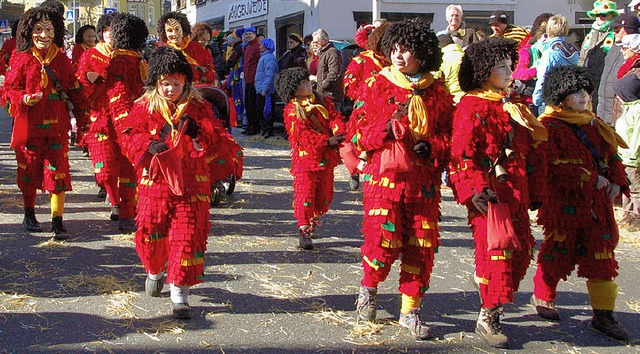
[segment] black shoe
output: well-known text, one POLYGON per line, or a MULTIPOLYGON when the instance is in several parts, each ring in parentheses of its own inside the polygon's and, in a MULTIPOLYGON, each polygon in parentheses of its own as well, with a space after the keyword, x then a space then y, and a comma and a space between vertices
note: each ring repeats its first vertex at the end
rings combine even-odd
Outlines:
POLYGON ((52 222, 52 231, 54 234, 53 238, 56 240, 64 240, 68 239, 69 236, 67 231, 62 222, 62 217, 58 216, 60 217, 53 217, 52 222))
POLYGON ((172 317, 176 319, 191 319, 192 315, 192 312, 190 306, 186 303, 172 303, 172 317))
POLYGON ((354 173, 356 174, 351 175, 349 181, 349 186, 352 191, 354 191, 358 189, 360 184, 360 178, 358 173, 354 173))
POLYGON ((119 205, 112 205, 111 208, 111 212, 109 217, 111 221, 118 221, 119 219, 119 205))
POLYGON ((103 187, 101 187, 97 195, 97 198, 102 199, 104 200, 107 196, 107 193, 105 188, 103 187))
POLYGON ((137 230, 137 226, 134 218, 124 218, 119 220, 118 225, 119 230, 124 234, 131 234, 136 232, 137 230))
POLYGON ((34 208, 26 208, 24 209, 25 213, 24 218, 22 224, 25 229, 32 232, 42 232, 42 226, 37 220, 35 216, 35 212, 34 208))
POLYGON ((145 291, 149 296, 154 297, 160 297, 165 281, 164 282, 164 277, 158 280, 152 280, 148 275, 145 281, 145 291))

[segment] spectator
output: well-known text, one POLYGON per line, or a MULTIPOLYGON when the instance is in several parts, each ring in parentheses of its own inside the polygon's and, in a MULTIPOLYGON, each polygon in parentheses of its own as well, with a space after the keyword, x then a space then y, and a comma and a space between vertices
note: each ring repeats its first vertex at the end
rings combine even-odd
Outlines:
POLYGON ((316 48, 312 45, 313 39, 313 35, 308 35, 303 38, 305 48, 307 53, 307 57, 306 62, 311 77, 312 77, 311 81, 315 84, 317 72, 318 62, 318 54, 316 48))
POLYGON ((622 50, 622 54, 625 61, 619 69, 617 74, 617 78, 620 79, 629 74, 632 73, 636 74, 640 72, 640 34, 630 34, 623 37, 621 42, 622 50))
POLYGON ((301 67, 306 68, 306 62, 307 54, 305 49, 303 45, 303 41, 301 37, 296 33, 292 33, 287 36, 287 51, 282 55, 278 61, 279 70, 281 71, 288 68, 295 67, 301 67))
POLYGON ((273 40, 267 38, 260 41, 260 48, 261 56, 258 63, 255 79, 255 87, 257 94, 256 100, 258 117, 261 127, 263 137, 266 138, 273 136, 273 115, 275 108, 275 100, 272 98, 275 91, 274 83, 275 77, 278 73, 278 64, 274 54, 275 46, 273 40))
POLYGON ((342 68, 342 57, 340 51, 329 41, 329 37, 326 31, 322 29, 318 29, 313 35, 313 44, 318 52, 317 88, 320 93, 331 97, 336 108, 340 112, 342 108, 342 104, 344 93, 342 86, 343 79, 342 68))
POLYGON ((640 0, 633 0, 632 2, 627 5, 630 10, 633 11, 638 12, 640 7, 640 0))
POLYGON ((507 13, 503 10, 499 10, 492 13, 489 19, 489 24, 493 32, 492 37, 502 37, 507 39, 511 39, 515 41, 520 45, 521 41, 528 35, 528 31, 523 28, 509 23, 507 13))
POLYGON ((223 53, 222 47, 225 33, 224 31, 219 31, 216 33, 217 30, 214 30, 214 36, 211 42, 207 46, 207 48, 212 54, 214 65, 216 72, 216 77, 219 85, 225 79, 228 73, 225 67, 225 60, 222 53, 223 53))
POLYGON ((246 135, 255 135, 260 133, 260 123, 258 119, 256 100, 255 77, 259 59, 260 59, 260 43, 256 37, 256 29, 254 26, 245 28, 243 35, 243 39, 247 44, 244 50, 243 56, 244 66, 244 76, 245 88, 244 92, 245 108, 248 126, 242 133, 246 135))
POLYGON ((466 28, 465 24, 463 20, 464 14, 461 6, 456 4, 451 4, 446 8, 445 13, 448 25, 445 30, 438 32, 438 36, 444 33, 448 33, 452 37, 454 42, 464 48, 474 42, 480 41, 475 30, 466 28))
POLYGON ((226 64, 225 67, 229 71, 229 75, 225 85, 228 95, 233 99, 237 117, 237 122, 242 122, 245 110, 244 102, 243 81, 243 51, 241 37, 245 29, 240 28, 230 34, 227 38, 226 64))
POLYGON ((586 67, 593 84, 594 91, 590 93, 592 100, 592 109, 596 109, 598 101, 598 92, 601 76, 604 70, 605 58, 607 54, 614 44, 615 40, 613 22, 615 17, 619 16, 616 3, 612 1, 594 1, 592 10, 587 12, 588 17, 596 19, 592 25, 591 30, 582 43, 579 60, 579 65, 586 67))
POLYGON ((454 103, 458 103, 464 94, 459 85, 458 76, 461 62, 464 54, 462 46, 454 41, 456 40, 448 33, 438 34, 439 45, 443 54, 442 59, 442 63, 440 67, 440 71, 447 87, 448 87, 449 91, 454 97, 454 103))

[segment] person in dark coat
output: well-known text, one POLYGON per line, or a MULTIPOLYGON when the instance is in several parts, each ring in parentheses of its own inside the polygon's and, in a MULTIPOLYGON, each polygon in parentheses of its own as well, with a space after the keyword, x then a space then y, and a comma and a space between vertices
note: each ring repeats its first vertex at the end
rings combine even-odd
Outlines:
POLYGON ((340 51, 330 42, 327 32, 322 29, 318 29, 313 35, 313 45, 318 49, 318 55, 317 88, 319 92, 325 95, 330 95, 337 110, 340 111, 342 107, 342 102, 344 97, 344 93, 342 85, 343 79, 343 74, 341 70, 342 66, 342 59, 340 51))
POLYGON ((278 60, 279 71, 289 68, 294 67, 299 67, 306 68, 306 63, 307 55, 306 50, 303 46, 303 41, 301 37, 296 33, 292 33, 287 36, 287 50, 278 60))

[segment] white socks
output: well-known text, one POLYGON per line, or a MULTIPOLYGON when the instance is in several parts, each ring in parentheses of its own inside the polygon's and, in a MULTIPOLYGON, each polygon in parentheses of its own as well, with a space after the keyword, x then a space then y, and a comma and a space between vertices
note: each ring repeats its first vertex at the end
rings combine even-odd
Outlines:
POLYGON ((190 286, 179 286, 172 284, 174 283, 170 284, 170 296, 172 303, 188 303, 187 297, 188 298, 190 286))
POLYGON ((159 272, 161 273, 155 274, 148 273, 149 280, 150 279, 155 281, 163 279, 164 273, 164 272, 159 272))

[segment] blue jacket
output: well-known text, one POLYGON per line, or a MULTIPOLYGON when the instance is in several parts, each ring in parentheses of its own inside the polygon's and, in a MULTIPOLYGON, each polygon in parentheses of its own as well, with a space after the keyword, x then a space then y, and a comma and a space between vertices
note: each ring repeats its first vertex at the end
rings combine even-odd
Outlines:
POLYGON ((257 95, 265 92, 272 95, 275 91, 274 84, 275 77, 279 71, 277 60, 273 52, 275 48, 274 42, 270 39, 266 38, 261 42, 267 50, 261 52, 261 56, 258 63, 255 79, 255 87, 257 95))
POLYGON ((544 106, 543 89, 545 75, 551 68, 560 66, 573 65, 577 65, 579 58, 579 51, 575 48, 565 42, 565 37, 560 36, 548 39, 541 44, 542 50, 542 54, 537 64, 537 76, 536 83, 532 97, 533 103, 537 106, 544 106))

